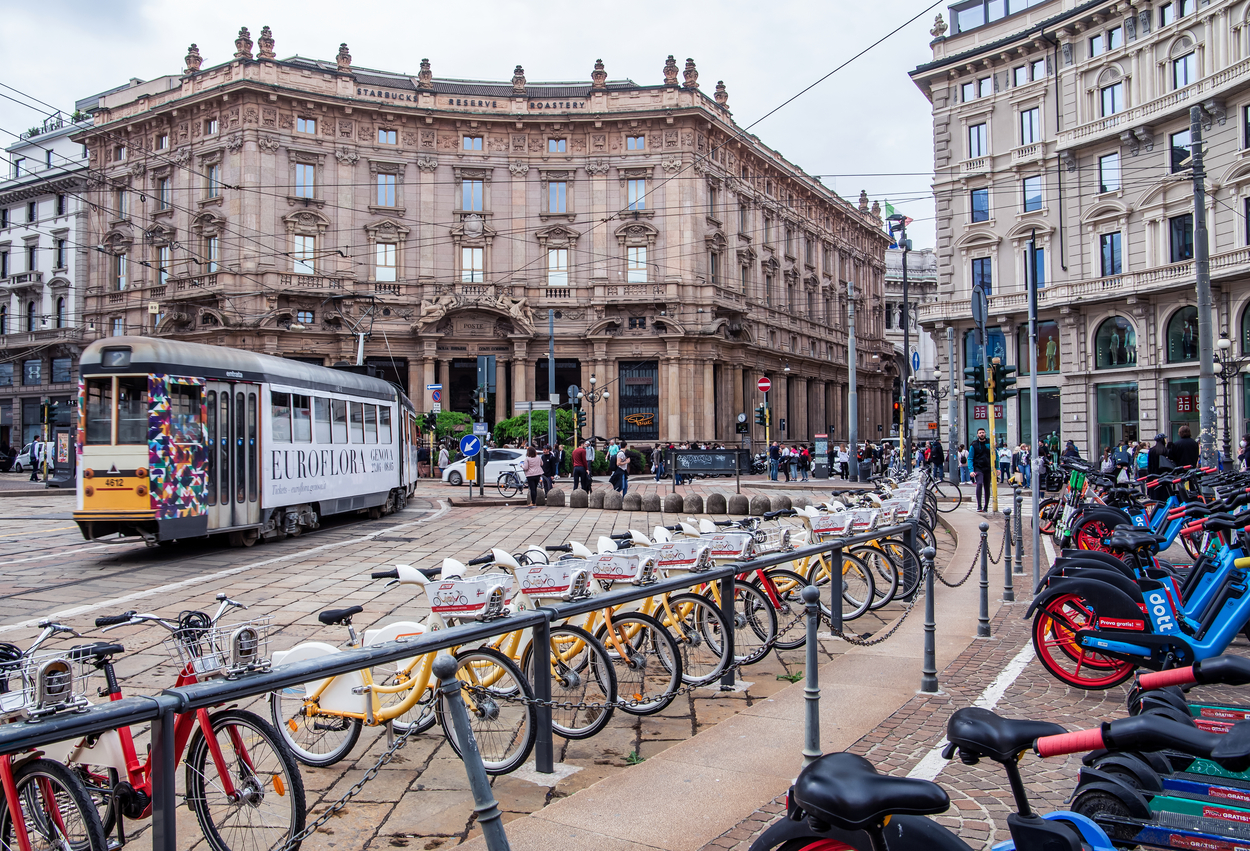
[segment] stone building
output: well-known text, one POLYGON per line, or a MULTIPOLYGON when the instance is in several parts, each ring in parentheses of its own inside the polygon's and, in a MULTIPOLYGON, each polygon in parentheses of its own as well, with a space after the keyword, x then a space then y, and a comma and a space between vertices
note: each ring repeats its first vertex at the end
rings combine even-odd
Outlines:
MULTIPOLYGON (((908 287, 908 311, 903 310, 903 251, 897 248, 888 248, 885 255, 884 298, 884 327, 886 340, 893 347, 893 355, 886 367, 894 384, 895 392, 901 392, 900 376, 906 375, 906 366, 909 356, 904 347, 903 321, 910 321, 909 342, 911 351, 919 355, 919 368, 911 372, 919 387, 932 388, 940 383, 945 387, 949 382, 938 382, 945 375, 937 375, 937 353, 931 334, 919 326, 916 320, 918 310, 922 305, 936 301, 937 283, 937 267, 935 249, 929 248, 909 251, 907 255, 908 287)), ((929 423, 936 423, 939 412, 945 417, 945 405, 938 405, 931 397, 927 413, 914 423, 913 438, 928 438, 937 435, 937 429, 929 429, 929 423)), ((895 435, 898 425, 896 420, 893 425, 895 435)))
MULTIPOLYGON (((1180 425, 1197 421, 1198 356, 1193 227, 1194 202, 1190 154, 1190 109, 1199 105, 1205 146, 1215 333, 1231 339, 1230 354, 1249 352, 1250 192, 1250 30, 1244 1, 1107 2, 971 0, 952 5, 952 30, 939 18, 932 32, 933 61, 912 71, 913 80, 932 102, 938 222, 938 301, 921 309, 920 322, 927 328, 955 327, 961 368, 980 361, 975 338, 969 335, 971 290, 978 280, 989 288, 990 353, 1020 367, 1020 385, 1027 384, 1028 357, 1026 269, 1039 284, 1039 429, 1093 453, 1122 439, 1151 439, 1157 431, 1173 437, 1180 425)), ((1232 444, 1250 416, 1250 388, 1237 377, 1217 402, 1221 414, 1227 400, 1232 444)), ((997 433, 1011 442, 1028 440, 1029 397, 1004 407, 997 433)), ((984 423, 985 406, 965 402, 963 439, 984 423)))
POLYGON ((470 411, 484 357, 491 420, 512 416, 518 403, 595 385, 609 394, 595 409, 594 434, 637 440, 737 440, 736 418, 758 404, 756 382, 763 373, 773 378, 772 404, 790 424, 789 439, 846 430, 847 281, 859 300, 861 434, 886 418, 882 290, 886 238, 865 197, 852 206, 733 123, 723 83, 708 94, 691 59, 682 70, 670 55, 655 85, 611 80, 597 61, 588 83, 530 83, 519 65, 508 82, 437 79, 424 59, 416 76, 363 69, 342 45, 334 62, 278 58, 267 27, 254 44, 244 28, 228 61, 208 67, 192 45, 183 71, 103 98, 82 140, 104 179, 92 189, 102 210, 90 217, 92 234, 106 249, 93 255, 89 315, 105 332, 167 335, 327 363, 354 362, 362 338, 364 361, 405 387, 421 409, 436 404, 427 387, 439 384, 442 408, 470 411), (548 310, 554 310, 555 388, 548 388, 548 310))

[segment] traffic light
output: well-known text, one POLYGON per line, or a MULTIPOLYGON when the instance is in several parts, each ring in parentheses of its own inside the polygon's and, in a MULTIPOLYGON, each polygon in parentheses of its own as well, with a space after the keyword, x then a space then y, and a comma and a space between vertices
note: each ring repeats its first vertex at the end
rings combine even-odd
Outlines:
POLYGON ((578 407, 575 411, 576 419, 576 424, 579 431, 587 426, 587 417, 586 413, 582 408, 578 407))
POLYGON ((755 423, 759 425, 767 425, 767 407, 762 405, 755 409, 755 423))
POLYGON ((966 395, 973 401, 982 402, 988 402, 985 371, 982 365, 964 368, 964 385, 968 390, 966 395))
POLYGON ((893 402, 893 415, 891 421, 897 423, 900 417, 900 411, 901 405, 899 399, 896 397, 893 402))
POLYGON ((909 416, 916 417, 924 413, 928 410, 927 397, 927 391, 922 388, 913 388, 911 391, 909 416))
POLYGON ((57 416, 59 407, 57 402, 44 398, 40 404, 40 422, 45 425, 49 425, 54 424, 57 416))
POLYGON ((1018 391, 1014 386, 1017 380, 1015 376, 1017 367, 1000 364, 993 364, 992 367, 995 401, 1001 401, 1018 395, 1018 391))
POLYGON ((786 418, 782 417, 779 421, 778 430, 779 433, 784 433, 786 430, 786 418))
POLYGON ((431 432, 435 431, 437 424, 437 413, 433 412, 427 412, 424 416, 424 429, 431 432))

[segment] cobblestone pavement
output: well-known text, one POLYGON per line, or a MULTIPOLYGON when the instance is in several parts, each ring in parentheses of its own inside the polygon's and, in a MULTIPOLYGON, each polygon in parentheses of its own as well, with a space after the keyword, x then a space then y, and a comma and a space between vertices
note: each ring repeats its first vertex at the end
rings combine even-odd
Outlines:
MULTIPOLYGON (((249 616, 271 616, 276 627, 270 649, 286 649, 309 637, 336 642, 347 635, 317 623, 315 613, 332 606, 363 605, 357 627, 422 616, 429 610, 423 599, 415 606, 406 592, 369 579, 370 570, 393 563, 436 564, 445 556, 467 559, 495 546, 517 552, 527 545, 594 540, 598 535, 676 521, 672 515, 575 509, 447 508, 437 497, 451 490, 425 484, 407 510, 378 521, 332 521, 316 533, 247 549, 231 549, 217 542, 188 542, 153 548, 83 542, 70 518, 73 503, 47 495, 11 497, 0 502, 0 640, 26 645, 39 633, 34 620, 51 615, 88 633, 95 617, 128 609, 174 615, 183 609, 212 609, 217 591, 252 605, 249 616)), ((437 728, 409 742, 390 765, 303 847, 309 851, 387 847, 440 848, 456 845, 477 834, 464 768, 437 728)), ((744 673, 751 684, 741 691, 696 690, 682 697, 657 716, 638 718, 618 713, 603 733, 585 742, 557 740, 556 760, 578 769, 567 777, 544 779, 533 773, 496 778, 493 787, 507 820, 527 814, 685 739, 792 684, 789 676, 803 668, 803 650, 774 654, 744 673)), ((128 648, 116 664, 126 694, 151 694, 172 685, 178 668, 160 644, 167 635, 160 628, 126 627, 107 633, 128 648)), ((381 756, 387 737, 378 729, 366 729, 355 749, 338 765, 325 769, 303 768, 311 821, 342 795, 381 756)), ((898 603, 847 625, 859 633, 878 632, 899 615, 898 603)), ((192 815, 182 807, 178 813, 179 848, 200 848, 204 844, 192 815)), ((831 639, 821 645, 822 662, 842 651, 831 639)), ((953 538, 941 533, 939 562, 953 550, 953 538)), ((135 822, 128 834, 143 843, 147 822, 135 822)), ((266 703, 255 699, 247 706, 268 717, 266 703)), ((143 754, 147 731, 139 731, 138 750, 143 754)))

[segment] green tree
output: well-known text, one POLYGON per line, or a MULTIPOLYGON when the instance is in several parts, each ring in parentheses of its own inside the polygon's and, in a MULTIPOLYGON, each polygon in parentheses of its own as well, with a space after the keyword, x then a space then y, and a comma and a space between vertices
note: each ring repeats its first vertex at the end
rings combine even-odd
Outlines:
POLYGON ((441 411, 437 417, 435 434, 438 440, 448 436, 456 438, 465 433, 471 433, 472 423, 472 418, 464 413, 449 411, 441 411), (457 430, 456 426, 464 426, 457 430))
MULTIPOLYGON (((547 411, 537 411, 503 420, 492 428, 492 434, 496 443, 524 442, 529 434, 536 438, 546 437, 548 428, 547 411), (527 429, 527 422, 531 417, 532 419, 527 429)), ((571 411, 561 409, 556 411, 557 442, 571 445, 574 428, 574 418, 571 411)))

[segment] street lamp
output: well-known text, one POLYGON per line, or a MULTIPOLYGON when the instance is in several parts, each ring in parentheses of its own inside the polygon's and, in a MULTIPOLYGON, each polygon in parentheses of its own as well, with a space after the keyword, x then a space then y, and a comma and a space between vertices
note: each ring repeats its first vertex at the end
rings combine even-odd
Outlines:
POLYGON ((1216 356, 1214 366, 1223 389, 1223 417, 1224 421, 1223 450, 1225 461, 1231 461, 1230 406, 1230 382, 1250 361, 1250 355, 1238 355, 1234 352, 1233 341, 1223 331, 1216 343, 1216 356))
POLYGON ((589 379, 591 387, 590 391, 582 394, 582 398, 589 402, 591 407, 591 420, 590 424, 591 436, 592 440, 595 436, 594 431, 596 427, 595 410, 595 406, 597 402, 610 398, 610 394, 606 389, 600 388, 596 388, 597 381, 596 377, 592 374, 589 379))

